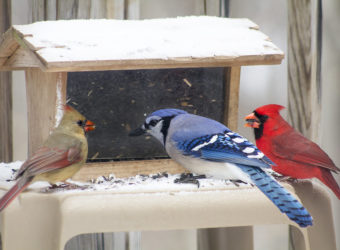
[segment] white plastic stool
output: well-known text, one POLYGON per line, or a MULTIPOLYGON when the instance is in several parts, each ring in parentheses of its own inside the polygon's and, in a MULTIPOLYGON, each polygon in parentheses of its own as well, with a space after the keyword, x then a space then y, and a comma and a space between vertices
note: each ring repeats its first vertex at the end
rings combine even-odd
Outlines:
MULTIPOLYGON (((243 187, 237 188, 228 186, 214 190, 207 188, 198 189, 194 186, 182 192, 182 184, 176 188, 138 192, 106 191, 83 191, 46 193, 25 192, 1 213, 1 230, 3 249, 8 250, 16 250, 20 249, 31 250, 43 249, 56 250, 62 250, 69 239, 79 234, 103 232, 186 229, 201 228, 234 227, 262 224, 288 224, 294 227, 294 242, 298 249, 320 249, 327 250, 336 249, 330 201, 327 193, 320 185, 309 182, 303 182, 295 185, 295 190, 300 199, 314 217, 314 226, 307 229, 300 228, 279 211, 260 191, 252 187, 243 187)), ((292 190, 291 185, 285 184, 288 189, 292 190)))

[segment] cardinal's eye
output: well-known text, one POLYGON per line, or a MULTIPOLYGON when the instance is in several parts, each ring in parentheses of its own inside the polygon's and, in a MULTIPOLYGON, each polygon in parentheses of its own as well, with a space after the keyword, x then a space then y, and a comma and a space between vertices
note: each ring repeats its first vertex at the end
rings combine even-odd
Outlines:
POLYGON ((154 126, 158 123, 158 120, 154 120, 156 119, 152 120, 149 122, 149 125, 154 126))
POLYGON ((83 126, 84 122, 82 120, 78 120, 77 123, 79 126, 83 126))

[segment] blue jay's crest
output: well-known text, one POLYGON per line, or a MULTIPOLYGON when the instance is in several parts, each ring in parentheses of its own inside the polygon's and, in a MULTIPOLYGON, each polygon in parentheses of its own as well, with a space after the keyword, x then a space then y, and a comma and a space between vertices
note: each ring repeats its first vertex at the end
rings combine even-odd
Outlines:
POLYGON ((270 166, 275 164, 259 150, 258 150, 256 146, 243 137, 238 134, 231 131, 232 130, 227 129, 222 133, 217 133, 195 138, 191 140, 187 140, 179 142, 177 142, 177 146, 185 155, 189 155, 201 158, 205 160, 220 162, 228 162, 266 168, 270 168, 270 166))
POLYGON ((162 109, 158 110, 150 114, 148 117, 155 116, 162 117, 160 118, 167 117, 176 116, 180 114, 187 114, 187 112, 183 110, 177 109, 162 109))

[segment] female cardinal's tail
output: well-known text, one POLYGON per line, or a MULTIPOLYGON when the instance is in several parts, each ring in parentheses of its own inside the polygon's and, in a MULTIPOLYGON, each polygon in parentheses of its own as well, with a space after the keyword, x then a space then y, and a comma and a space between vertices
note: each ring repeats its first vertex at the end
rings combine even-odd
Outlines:
POLYGON ((330 170, 326 169, 322 169, 321 176, 319 179, 327 186, 332 190, 339 200, 340 200, 340 188, 333 176, 330 170))
POLYGON ((11 201, 25 189, 30 183, 30 181, 20 179, 0 200, 0 212, 9 205, 11 201))

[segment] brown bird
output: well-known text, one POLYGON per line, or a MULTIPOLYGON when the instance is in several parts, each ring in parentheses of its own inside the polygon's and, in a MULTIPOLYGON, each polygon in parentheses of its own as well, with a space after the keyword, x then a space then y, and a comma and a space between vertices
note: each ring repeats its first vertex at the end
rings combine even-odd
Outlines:
POLYGON ((54 129, 42 146, 27 160, 23 164, 19 170, 16 177, 17 183, 0 199, 0 212, 9 205, 11 201, 25 189, 30 184, 36 181, 47 181, 53 184, 66 180, 74 175, 86 161, 88 152, 88 146, 85 134, 87 132, 95 129, 94 123, 86 119, 86 118, 73 108, 69 106, 65 106, 64 115, 58 127, 54 129))

